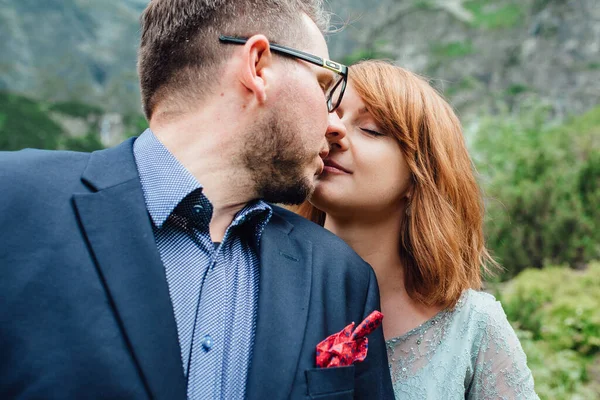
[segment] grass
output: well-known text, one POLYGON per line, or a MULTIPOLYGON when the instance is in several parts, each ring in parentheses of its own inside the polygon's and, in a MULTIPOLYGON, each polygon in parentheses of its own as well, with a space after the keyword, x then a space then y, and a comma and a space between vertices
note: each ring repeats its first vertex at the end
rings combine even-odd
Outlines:
POLYGON ((69 101, 67 102, 63 102, 51 104, 48 110, 60 113, 66 115, 78 118, 86 118, 91 115, 98 116, 103 114, 104 112, 100 107, 73 101, 69 101))
POLYGON ((498 4, 501 2, 486 0, 472 0, 465 2, 465 8, 472 12, 474 17, 472 25, 476 27, 488 30, 496 30, 510 28, 519 25, 524 21, 525 13, 523 6, 520 2, 503 2, 506 4, 498 4))
POLYGON ((453 59, 462 58, 469 55, 474 53, 474 49, 471 41, 470 40, 463 42, 458 42, 458 41, 446 43, 435 43, 431 45, 431 51, 434 56, 438 58, 445 59, 453 59))

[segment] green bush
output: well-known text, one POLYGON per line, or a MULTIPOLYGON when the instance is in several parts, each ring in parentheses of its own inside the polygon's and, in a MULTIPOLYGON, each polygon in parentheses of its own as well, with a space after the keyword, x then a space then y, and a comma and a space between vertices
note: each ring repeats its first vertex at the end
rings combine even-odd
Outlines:
POLYGON ((591 364, 600 363, 600 262, 592 262, 585 271, 575 271, 565 267, 549 267, 543 270, 526 270, 504 285, 497 295, 502 303, 508 318, 515 328, 528 359, 528 364, 534 376, 537 391, 542 399, 562 400, 583 399, 597 399, 600 377, 590 373, 591 364))
POLYGON ((522 23, 525 17, 526 10, 522 2, 513 1, 511 0, 499 2, 496 0, 470 0, 465 2, 465 8, 472 12, 474 18, 472 24, 476 27, 491 30, 510 28, 522 23))
POLYGON ((149 127, 148 122, 143 115, 139 114, 127 114, 123 116, 123 123, 125 127, 125 137, 138 136, 149 127))
POLYGON ((536 106, 524 109, 517 117, 506 114, 482 119, 475 135, 473 150, 475 162, 481 175, 482 185, 487 198, 486 211, 486 234, 489 246, 494 254, 506 268, 505 278, 509 278, 529 267, 541 268, 547 264, 561 265, 566 264, 576 267, 582 267, 591 260, 600 258, 600 231, 597 227, 600 216, 600 149, 600 106, 560 126, 553 126, 548 123, 550 117, 547 110, 542 107, 536 106))
POLYGON ((52 104, 49 106, 49 110, 70 116, 78 118, 87 118, 90 116, 98 117, 104 113, 104 109, 103 111, 102 108, 95 106, 74 101, 69 101, 65 102, 61 102, 52 104))
POLYGON ((341 59, 342 63, 348 66, 352 65, 358 62, 363 60, 376 59, 393 59, 394 55, 388 51, 383 49, 386 45, 386 41, 375 41, 371 47, 365 48, 359 48, 354 51, 350 54, 341 59))
POLYGON ((535 339, 545 340, 554 350, 570 349, 586 356, 600 354, 600 263, 594 261, 586 271, 574 271, 564 267, 549 267, 544 270, 527 270, 508 283, 500 295, 507 317, 520 329, 530 331, 535 339))
POLYGON ((516 330, 527 357, 528 365, 534 377, 535 389, 541 400, 596 400, 598 395, 595 391, 592 384, 588 383, 588 375, 585 361, 575 351, 569 350, 553 351, 544 342, 532 340, 530 332, 516 330))
POLYGON ((90 152, 98 150, 105 148, 104 147, 99 138, 98 134, 91 132, 85 136, 79 137, 65 137, 60 148, 68 150, 84 152, 90 152))
POLYGON ((88 152, 104 148, 96 132, 90 132, 86 135, 81 137, 73 137, 64 132, 61 126, 54 121, 51 114, 55 112, 75 118, 80 118, 89 122, 90 117, 94 118, 92 125, 96 124, 98 119, 103 112, 100 108, 72 101, 52 104, 34 100, 12 93, 0 92, 0 150, 19 150, 25 148, 56 149, 63 149, 88 152))
POLYGON ((469 55, 474 53, 473 43, 469 40, 464 42, 459 42, 457 41, 445 43, 437 42, 431 44, 430 49, 433 56, 443 60, 450 59, 462 58, 469 55))
POLYGON ((40 103, 19 95, 4 92, 0 92, 0 150, 19 150, 25 148, 39 148, 52 149, 58 146, 62 133, 61 127, 50 118, 45 111, 40 103))

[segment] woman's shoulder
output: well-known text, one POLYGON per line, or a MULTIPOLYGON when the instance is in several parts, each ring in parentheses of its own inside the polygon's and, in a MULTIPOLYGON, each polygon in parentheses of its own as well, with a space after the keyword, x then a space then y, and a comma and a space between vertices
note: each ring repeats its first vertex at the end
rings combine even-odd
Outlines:
POLYGON ((460 327, 461 337, 471 339, 472 350, 477 352, 482 348, 488 348, 503 349, 511 354, 515 351, 521 351, 518 338, 505 313, 500 302, 492 295, 483 291, 467 290, 461 299, 464 304, 457 307, 455 321, 460 327))
POLYGON ((505 313, 500 302, 491 294, 478 291, 470 290, 465 293, 466 300, 464 310, 473 341, 471 342, 472 368, 474 372, 473 384, 470 390, 475 398, 500 398, 539 399, 535 393, 532 375, 527 365, 527 358, 521 346, 520 342, 505 313))
POLYGON ((464 326, 477 331, 490 333, 490 331, 507 329, 512 330, 506 316, 501 304, 493 295, 486 292, 468 289, 463 295, 457 305, 456 312, 458 318, 464 326))
POLYGON ((467 289, 462 296, 457 307, 468 313, 472 313, 481 317, 489 316, 504 315, 501 303, 491 294, 486 292, 472 289, 467 289))

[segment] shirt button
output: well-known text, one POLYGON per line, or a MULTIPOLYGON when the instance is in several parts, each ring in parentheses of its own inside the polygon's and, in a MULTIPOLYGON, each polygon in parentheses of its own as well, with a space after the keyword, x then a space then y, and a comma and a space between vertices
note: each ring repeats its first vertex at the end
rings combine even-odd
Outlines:
POLYGON ((200 214, 202 212, 203 208, 203 206, 199 204, 193 206, 193 212, 196 214, 200 214))
POLYGON ((207 334, 208 335, 205 335, 202 341, 202 345, 203 347, 206 351, 210 351, 213 346, 213 341, 211 336, 207 334))

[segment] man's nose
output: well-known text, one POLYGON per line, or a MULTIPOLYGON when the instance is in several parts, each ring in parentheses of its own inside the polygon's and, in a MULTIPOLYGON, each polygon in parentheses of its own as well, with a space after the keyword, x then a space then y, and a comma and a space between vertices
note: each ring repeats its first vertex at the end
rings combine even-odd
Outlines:
POLYGON ((326 133, 326 137, 330 147, 332 150, 335 149, 339 150, 344 151, 348 149, 348 141, 346 137, 346 130, 345 126, 341 120, 336 112, 329 113, 328 126, 326 133))

